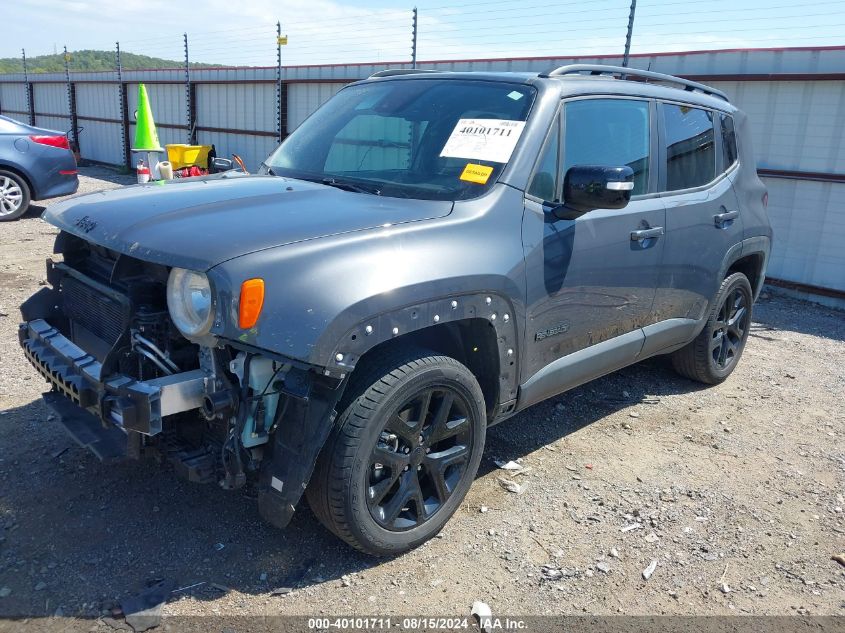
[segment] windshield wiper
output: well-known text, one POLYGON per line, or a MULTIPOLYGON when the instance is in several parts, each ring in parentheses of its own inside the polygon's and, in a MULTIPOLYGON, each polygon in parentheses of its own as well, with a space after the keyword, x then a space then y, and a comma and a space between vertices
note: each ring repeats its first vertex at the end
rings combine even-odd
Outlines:
POLYGON ((265 163, 261 163, 260 167, 261 167, 265 168, 266 172, 270 175, 274 176, 278 176, 278 175, 273 169, 273 168, 265 163))
POLYGON ((361 193, 365 193, 380 196, 382 191, 376 187, 367 187, 359 184, 332 178, 323 178, 320 182, 325 185, 335 187, 343 190, 361 193))

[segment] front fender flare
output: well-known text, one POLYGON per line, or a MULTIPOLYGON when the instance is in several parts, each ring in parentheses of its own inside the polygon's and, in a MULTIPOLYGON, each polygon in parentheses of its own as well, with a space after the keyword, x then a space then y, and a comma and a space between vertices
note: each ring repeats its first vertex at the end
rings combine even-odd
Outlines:
POLYGON ((518 384, 519 340, 515 308, 507 298, 494 292, 455 294, 393 308, 356 321, 351 327, 342 325, 345 320, 341 317, 328 327, 321 337, 318 347, 328 344, 332 350, 327 359, 326 370, 328 374, 340 377, 353 371, 361 357, 376 346, 426 328, 472 319, 484 319, 495 329, 500 369, 499 384, 500 401, 506 401, 516 397, 518 384))

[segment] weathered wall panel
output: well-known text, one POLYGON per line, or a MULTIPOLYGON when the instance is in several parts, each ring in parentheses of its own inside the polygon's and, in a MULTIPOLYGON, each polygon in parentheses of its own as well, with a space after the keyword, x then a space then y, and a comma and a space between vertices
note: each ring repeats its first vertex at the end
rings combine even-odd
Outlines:
POLYGON ((228 158, 234 153, 238 154, 244 161, 249 171, 255 171, 263 160, 279 145, 273 137, 249 135, 245 135, 199 131, 197 140, 202 145, 214 145, 218 156, 228 158))
POLYGON ((70 119, 65 117, 43 116, 36 116, 35 126, 64 133, 69 131, 71 124, 70 119))
POLYGON ((80 153, 87 159, 110 164, 122 164, 124 158, 121 140, 121 124, 87 121, 80 121, 79 125, 81 129, 79 136, 80 153))
MULTIPOLYGON (((187 110, 185 89, 184 85, 176 84, 146 84, 146 90, 154 119, 157 124, 170 124, 187 126, 187 110)), ((129 83, 128 88, 128 109, 131 120, 134 113, 137 109, 138 97, 138 83, 129 83)))
MULTIPOLYGON (((765 169, 845 175, 845 81, 841 76, 845 67, 845 47, 795 48, 632 55, 631 66, 660 72, 706 78, 706 82, 725 91, 750 117, 758 166, 765 169), (791 74, 791 81, 766 80, 768 74, 791 74), (825 80, 812 79, 813 73, 832 75, 825 80)), ((845 261, 839 245, 845 240, 845 184, 765 178, 769 191, 769 208, 775 232, 775 246, 768 274, 778 278, 845 291, 845 261)), ((195 81, 197 142, 216 145, 220 157, 238 153, 252 170, 277 146, 274 136, 228 133, 220 130, 276 131, 276 68, 192 69, 190 78, 195 81)), ((118 89, 114 72, 74 73, 81 145, 82 157, 106 162, 123 163, 119 123, 85 120, 85 116, 106 119, 120 119, 118 89)), ((290 132, 348 82, 362 79, 386 67, 383 63, 284 67, 283 78, 288 83, 287 128, 290 132)), ((127 71, 129 118, 136 109, 138 82, 145 81, 162 144, 187 142, 188 136, 184 72, 177 70, 127 71)), ((421 61, 418 67, 444 70, 541 71, 571 63, 621 64, 619 56, 588 57, 421 61)), ((63 72, 30 76, 35 85, 35 110, 48 116, 37 117, 37 125, 65 131, 70 127, 68 112, 66 85, 63 72)), ((26 111, 26 94, 23 74, 0 75, 0 109, 26 111)), ((333 157, 340 161, 356 156, 354 148, 349 155, 333 157)), ((134 136, 134 125, 130 127, 130 143, 134 136)), ((407 68, 410 64, 390 64, 407 68)))
POLYGON ((34 83, 34 100, 36 113, 42 113, 50 115, 62 115, 69 114, 67 87, 65 83, 34 83))
POLYGON ((340 90, 345 85, 338 83, 301 83, 290 85, 288 91, 288 131, 292 131, 297 127, 315 110, 340 90))
POLYGON ((119 87, 117 84, 99 83, 78 83, 75 88, 76 96, 77 112, 79 116, 86 116, 102 118, 121 119, 119 87))
MULTIPOLYGON (((0 83, 0 109, 4 114, 10 110, 25 112, 27 109, 26 88, 24 83, 0 83)), ((18 114, 8 115, 19 120, 23 118, 18 114)))
POLYGON ((748 114, 751 124, 758 166, 764 168, 801 171, 845 173, 845 85, 845 81, 735 82, 710 82, 713 86, 724 90, 739 108, 748 114))
POLYGON ((845 184, 765 178, 769 193, 769 212, 775 236, 775 245, 772 253, 768 274, 776 278, 822 287, 845 291, 845 250, 842 246, 845 241, 845 184))
POLYGON ((224 84, 199 84, 196 89, 197 126, 247 130, 276 132, 276 88, 274 84, 234 83, 224 84))

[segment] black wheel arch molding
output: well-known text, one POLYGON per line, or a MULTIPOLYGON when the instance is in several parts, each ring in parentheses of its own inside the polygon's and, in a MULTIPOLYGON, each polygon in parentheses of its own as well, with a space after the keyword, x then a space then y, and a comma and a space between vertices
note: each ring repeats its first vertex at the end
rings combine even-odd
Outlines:
POLYGON ((746 238, 732 246, 725 255, 717 280, 716 290, 723 279, 727 277, 730 271, 734 270, 745 273, 751 283, 754 301, 758 298, 765 281, 766 272, 771 250, 771 235, 759 235, 746 238))
POLYGON ((318 349, 328 349, 326 369, 332 375, 341 375, 353 371, 361 358, 377 347, 429 329, 475 320, 486 322, 495 333, 496 353, 498 357, 498 402, 513 400, 517 394, 519 372, 520 344, 517 321, 523 321, 509 298, 497 292, 491 292, 453 293, 380 311, 365 319, 359 319, 338 337, 337 332, 344 327, 348 313, 342 315, 325 330, 318 345, 318 349))
POLYGON ((282 347, 270 346, 274 338, 251 340, 256 332, 239 338, 221 338, 220 341, 242 350, 280 359, 305 369, 311 368, 323 375, 341 380, 354 371, 362 359, 379 347, 394 343, 399 344, 422 335, 453 336, 443 331, 450 326, 478 322, 486 323, 494 334, 495 350, 489 352, 498 358, 497 385, 494 406, 516 399, 518 393, 520 348, 520 324, 524 321, 524 310, 501 291, 443 293, 442 286, 454 284, 454 280, 411 288, 406 288, 366 299, 342 310, 321 329, 303 328, 297 337, 308 337, 307 355, 302 357, 289 353, 282 347), (435 298, 418 299, 428 291, 438 293, 435 298))

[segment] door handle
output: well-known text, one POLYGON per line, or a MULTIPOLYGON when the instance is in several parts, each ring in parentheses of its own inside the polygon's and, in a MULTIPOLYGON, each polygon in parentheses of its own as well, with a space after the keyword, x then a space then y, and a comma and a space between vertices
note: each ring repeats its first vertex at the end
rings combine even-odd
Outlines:
POLYGON ((739 210, 735 210, 733 211, 725 212, 714 215, 715 226, 718 228, 725 228, 726 223, 735 219, 739 216, 739 210))
POLYGON ((631 241, 643 241, 650 238, 654 238, 665 235, 664 227, 654 227, 654 228, 631 231, 631 241))

